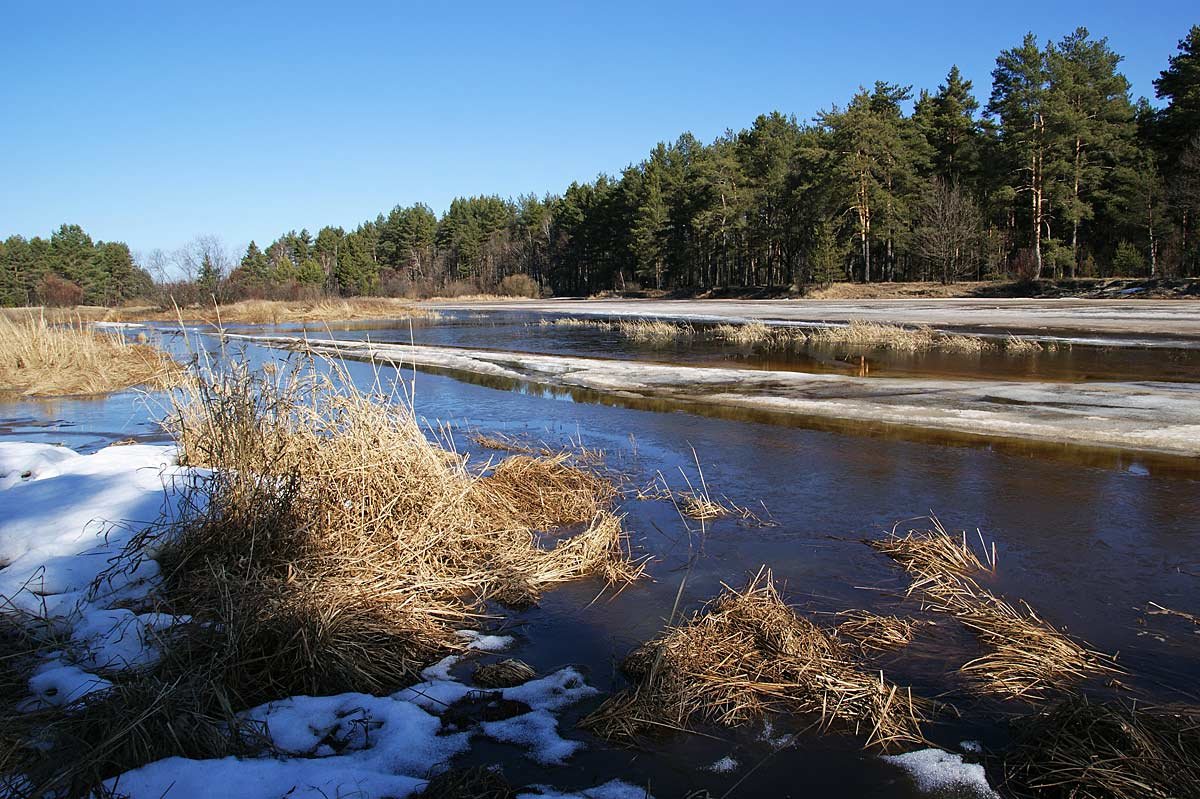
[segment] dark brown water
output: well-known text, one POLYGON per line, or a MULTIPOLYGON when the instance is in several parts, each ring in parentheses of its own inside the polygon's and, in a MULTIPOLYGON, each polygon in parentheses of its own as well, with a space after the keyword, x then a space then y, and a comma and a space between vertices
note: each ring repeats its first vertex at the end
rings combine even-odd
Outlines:
MULTIPOLYGON (((611 406, 569 394, 487 387, 432 373, 416 375, 416 410, 427 418, 456 424, 460 447, 481 459, 495 454, 477 450, 465 434, 471 430, 497 431, 557 445, 575 441, 607 451, 609 463, 639 486, 660 471, 678 489, 695 476, 694 448, 712 491, 746 507, 766 508, 777 527, 746 527, 731 519, 685 525, 669 502, 628 499, 621 506, 638 551, 653 556, 648 579, 594 603, 601 586, 585 580, 548 593, 538 608, 509 614, 500 623, 519 638, 512 655, 543 669, 580 665, 604 692, 624 684, 616 666, 632 648, 660 632, 680 592, 682 609, 690 611, 718 592, 722 582, 738 585, 767 564, 793 604, 822 624, 843 608, 919 615, 918 605, 902 598, 908 582, 892 563, 862 543, 904 520, 936 513, 948 528, 978 530, 998 549, 999 569, 988 587, 1011 600, 1025 599, 1045 618, 1105 652, 1119 653, 1131 694, 1153 701, 1200 702, 1200 635, 1184 620, 1146 614, 1149 601, 1200 615, 1200 483, 1193 472, 1149 470, 1137 461, 1099 462, 984 446, 955 446, 665 410, 611 406)), ((570 728, 570 722, 595 704, 574 708, 559 727, 590 744, 564 768, 542 769, 504 745, 479 742, 469 758, 502 764, 514 783, 544 782, 567 789, 619 778, 649 786, 660 799, 703 788, 718 796, 866 797, 920 797, 906 774, 861 751, 855 738, 800 732, 789 747, 776 752, 753 728, 667 736, 636 749, 610 747, 570 728), (706 766, 729 754, 743 765, 731 775, 712 773, 706 766)), ((1031 711, 1021 704, 978 702, 963 691, 954 671, 978 652, 973 639, 944 618, 908 649, 879 658, 887 677, 925 696, 946 696, 962 713, 925 729, 932 742, 952 752, 963 739, 1001 748, 1007 740, 1006 717, 1031 711)), ((25 402, 0 406, 0 436, 63 442, 87 450, 130 435, 156 436, 152 411, 128 393, 97 401, 25 402)), ((465 324, 448 332, 422 327, 427 343, 508 346, 495 329, 465 324)), ((370 365, 350 363, 350 374, 364 385, 375 379, 370 365)), ((811 720, 775 719, 776 737, 811 720)), ((252 346, 245 349, 255 360, 282 356, 252 346)), ((507 334, 535 339, 523 326, 509 326, 507 334)), ((1100 696, 1114 695, 1113 688, 1090 686, 1100 696)), ((372 340, 398 332, 370 329, 372 340)))

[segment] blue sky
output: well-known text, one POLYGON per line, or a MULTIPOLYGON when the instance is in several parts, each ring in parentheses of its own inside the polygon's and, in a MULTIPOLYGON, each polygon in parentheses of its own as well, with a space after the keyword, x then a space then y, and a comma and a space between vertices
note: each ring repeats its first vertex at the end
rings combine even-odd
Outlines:
POLYGON ((1152 81, 1189 27, 1200 21, 1192 2, 819 3, 532 3, 348 3, 0 2, 0 78, 6 111, 0 129, 0 234, 47 235, 62 222, 80 223, 96 238, 126 241, 136 251, 176 248, 196 234, 216 234, 238 248, 253 238, 264 244, 290 228, 353 225, 395 205, 424 201, 440 213, 457 194, 542 194, 640 160, 656 142, 689 130, 705 141, 775 108, 805 119, 878 79, 933 88, 957 62, 985 102, 995 56, 1032 30, 1044 41, 1083 25, 1123 54, 1134 95, 1153 95, 1152 81))

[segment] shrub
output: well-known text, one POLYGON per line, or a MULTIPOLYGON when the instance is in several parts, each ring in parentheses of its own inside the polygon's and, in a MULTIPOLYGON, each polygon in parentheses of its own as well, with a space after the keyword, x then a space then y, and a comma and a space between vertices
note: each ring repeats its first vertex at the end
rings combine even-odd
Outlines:
POLYGON ((43 277, 38 286, 37 293, 42 303, 48 306, 67 307, 81 304, 85 291, 76 283, 53 274, 48 274, 43 277))
POLYGON ((539 286, 531 277, 525 274, 515 274, 504 277, 499 285, 499 293, 504 296, 515 297, 537 298, 540 294, 539 286))
POLYGON ((1112 270, 1114 275, 1121 276, 1141 275, 1146 272, 1146 261, 1139 249, 1128 241, 1122 241, 1118 245, 1112 261, 1112 270))

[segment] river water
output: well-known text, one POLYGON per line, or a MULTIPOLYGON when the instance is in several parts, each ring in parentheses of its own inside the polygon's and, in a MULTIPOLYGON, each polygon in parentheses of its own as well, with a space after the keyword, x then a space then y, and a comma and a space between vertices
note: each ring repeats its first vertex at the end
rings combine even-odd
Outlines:
MULTIPOLYGON (((738 586, 766 564, 796 607, 820 623, 836 623, 831 614, 851 608, 921 616, 917 601, 902 598, 909 582, 891 562, 862 543, 902 522, 935 513, 949 530, 965 529, 996 545, 999 568, 987 586, 1010 600, 1024 599, 1044 618, 1104 652, 1118 653, 1126 689, 1089 685, 1097 696, 1134 695, 1153 701, 1200 703, 1200 634, 1184 619, 1146 613, 1148 602, 1200 614, 1200 475, 1182 470, 1156 473, 1134 465, 976 445, 951 445, 581 401, 577 395, 490 387, 444 375, 404 372, 414 385, 417 414, 455 430, 457 445, 476 461, 498 456, 471 443, 471 431, 499 432, 555 446, 576 444, 605 450, 608 463, 637 487, 660 473, 677 489, 697 480, 697 459, 711 491, 772 520, 773 526, 749 526, 730 517, 705 524, 681 519, 671 502, 625 499, 621 509, 638 552, 652 557, 647 578, 614 596, 602 596, 597 582, 581 581, 547 593, 537 608, 505 614, 498 624, 519 639, 511 654, 544 671, 574 663, 604 692, 624 685, 617 665, 634 646, 658 634, 680 594, 683 610, 693 610, 727 584, 738 586)), ((777 719, 769 736, 760 728, 664 736, 637 750, 608 746, 569 726, 592 702, 564 717, 563 731, 590 744, 565 767, 543 769, 502 744, 476 744, 468 762, 500 762, 513 784, 550 783, 562 789, 596 784, 615 777, 647 786, 661 799, 701 789, 723 796, 922 797, 906 773, 863 751, 854 738, 802 731, 807 720, 777 719), (706 768, 727 755, 741 766, 727 775, 706 768), (782 751, 761 738, 798 733, 782 751)), ((619 340, 611 331, 538 327, 529 320, 461 315, 429 326, 373 324, 332 331, 346 337, 690 362, 767 357, 710 345, 651 351, 619 340)), ((1007 718, 1032 710, 1024 704, 981 702, 963 692, 954 670, 979 652, 972 638, 943 616, 907 649, 882 656, 872 665, 921 696, 945 696, 962 714, 927 726, 929 740, 951 752, 968 739, 999 748, 1007 741, 1007 718)), ((125 392, 94 400, 17 401, 0 404, 0 438, 60 442, 85 452, 128 437, 165 440, 156 423, 162 399, 125 392)), ((1170 379, 1174 365, 1123 351, 1103 368, 1170 379)), ((1092 370, 1051 358, 1043 367, 1064 379, 1088 379, 1092 370)), ((874 374, 944 367, 884 356, 874 374)), ((348 371, 363 386, 375 381, 373 366, 349 362, 348 371)), ((238 344, 253 361, 287 357, 283 352, 238 344)), ((1099 369, 1106 358, 1088 354, 1083 360, 1099 369)), ((795 353, 799 365, 820 354, 795 353)))

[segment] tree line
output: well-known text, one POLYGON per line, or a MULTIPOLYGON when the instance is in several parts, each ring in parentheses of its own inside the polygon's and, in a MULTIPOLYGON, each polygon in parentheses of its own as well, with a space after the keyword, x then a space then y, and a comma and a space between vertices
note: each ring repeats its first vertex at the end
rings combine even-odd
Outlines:
MULTIPOLYGON (((986 99, 954 66, 936 90, 913 93, 912 87, 880 81, 805 122, 775 111, 706 145, 689 133, 656 146, 641 163, 546 196, 456 198, 440 217, 425 204, 397 207, 348 231, 339 227, 287 232, 262 249, 252 241, 241 258, 229 256, 212 237, 199 239, 175 259, 186 267, 176 289, 235 298, 314 294, 387 295, 495 291, 576 294, 643 288, 678 290, 795 285, 843 280, 875 281, 1060 278, 1119 275, 1197 277, 1200 260, 1200 26, 1193 26, 1153 85, 1161 107, 1133 99, 1117 53, 1082 27, 1056 41, 1041 42, 1032 34, 997 57, 986 99)), ((65 226, 49 240, 11 238, 0 246, 0 300, 31 298, 48 271, 80 287, 88 301, 108 301, 140 291, 148 272, 163 272, 161 252, 130 272, 125 245, 93 243, 77 228, 65 226)))

